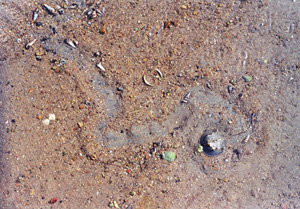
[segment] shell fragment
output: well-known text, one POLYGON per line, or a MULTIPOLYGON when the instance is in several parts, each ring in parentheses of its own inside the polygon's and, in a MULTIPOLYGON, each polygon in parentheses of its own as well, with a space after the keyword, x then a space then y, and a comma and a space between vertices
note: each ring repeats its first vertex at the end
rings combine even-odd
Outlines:
POLYGON ((65 39, 64 43, 65 41, 65 43, 73 48, 76 48, 76 46, 74 42, 69 39, 65 39))
POLYGON ((105 71, 105 69, 102 65, 100 61, 96 66, 103 71, 105 71))
POLYGON ((25 46, 25 49, 29 49, 36 41, 38 39, 35 39, 29 43, 25 46))
POLYGON ((145 75, 143 75, 143 80, 146 85, 153 87, 153 85, 149 83, 146 79, 145 75))

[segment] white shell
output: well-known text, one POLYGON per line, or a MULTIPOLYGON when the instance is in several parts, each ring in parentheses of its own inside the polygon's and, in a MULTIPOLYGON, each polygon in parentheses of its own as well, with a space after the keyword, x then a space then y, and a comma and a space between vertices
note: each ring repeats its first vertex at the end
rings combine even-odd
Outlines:
POLYGON ((55 13, 55 9, 46 4, 44 4, 44 6, 48 12, 49 14, 54 15, 55 13))
POLYGON ((96 66, 102 70, 103 71, 105 71, 105 69, 102 65, 100 61, 96 66))
POLYGON ((36 19, 37 19, 39 11, 37 8, 33 13, 33 21, 34 23, 36 19))
POLYGON ((27 49, 28 49, 35 43, 37 39, 35 39, 29 43, 24 47, 27 49))
POLYGON ((69 39, 65 39, 65 43, 74 48, 76 48, 75 44, 74 43, 74 42, 69 39))
POLYGON ((225 144, 225 139, 222 138, 222 137, 215 133, 210 134, 212 135, 207 135, 205 139, 205 140, 207 144, 211 149, 212 150, 219 150, 224 149, 226 142, 225 144))

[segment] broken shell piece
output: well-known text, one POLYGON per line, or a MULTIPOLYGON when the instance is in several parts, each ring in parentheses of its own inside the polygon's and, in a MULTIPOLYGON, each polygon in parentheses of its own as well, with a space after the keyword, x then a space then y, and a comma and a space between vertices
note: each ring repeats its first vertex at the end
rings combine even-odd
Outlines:
POLYGON ((68 7, 70 8, 68 9, 76 9, 80 6, 76 3, 74 3, 68 7))
POLYGON ((76 48, 75 43, 69 39, 65 39, 65 41, 64 42, 68 45, 74 48, 76 48))
POLYGON ((248 134, 242 142, 242 144, 246 144, 250 138, 250 134, 248 134))
POLYGON ((143 80, 146 85, 153 87, 154 86, 150 84, 146 79, 145 75, 143 75, 143 80))
POLYGON ((55 114, 51 114, 50 112, 49 116, 49 120, 53 120, 54 122, 55 118, 55 114))
POLYGON ((91 10, 87 12, 88 19, 96 19, 97 17, 97 12, 95 10, 91 10))
POLYGON ((160 70, 156 69, 155 69, 161 78, 163 78, 163 76, 160 70))
POLYGON ((36 19, 37 19, 39 11, 37 8, 35 11, 34 9, 33 16, 33 21, 34 23, 36 19))
POLYGON ((54 15, 55 15, 55 9, 46 4, 43 5, 49 14, 54 15))
POLYGON ((102 65, 100 61, 96 66, 102 70, 103 71, 105 71, 105 69, 102 65))
POLYGON ((222 153, 226 145, 226 143, 225 139, 220 136, 219 134, 215 133, 206 133, 201 136, 200 143, 203 148, 203 151, 206 155, 211 156, 216 156, 222 153))
POLYGON ((49 119, 45 119, 41 122, 45 125, 49 125, 50 124, 50 120, 49 119))
POLYGON ((56 9, 57 9, 59 14, 62 15, 64 11, 63 8, 62 8, 58 5, 56 5, 56 9))
POLYGON ((181 103, 188 103, 188 102, 190 98, 191 93, 190 92, 188 93, 184 96, 183 100, 181 100, 181 103))
POLYGON ((25 49, 29 49, 36 41, 38 39, 35 39, 29 43, 25 46, 25 49))
POLYGON ((74 38, 73 42, 75 46, 78 46, 79 42, 75 39, 74 38))

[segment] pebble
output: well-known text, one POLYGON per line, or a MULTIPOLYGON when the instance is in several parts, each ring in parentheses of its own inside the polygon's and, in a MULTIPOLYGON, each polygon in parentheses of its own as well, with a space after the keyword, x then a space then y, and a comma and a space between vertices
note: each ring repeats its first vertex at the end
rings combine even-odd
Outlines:
POLYGON ((49 116, 49 120, 53 120, 54 122, 55 118, 55 114, 51 114, 50 112, 49 116))
POLYGON ((252 79, 252 77, 248 75, 244 75, 246 76, 243 76, 243 78, 245 81, 246 82, 250 82, 252 79))
POLYGON ((187 9, 187 6, 183 5, 180 7, 183 9, 187 9))
POLYGON ((167 152, 164 152, 162 156, 163 158, 164 159, 170 162, 174 161, 176 156, 176 154, 175 153, 170 151, 165 151, 167 152))
POLYGON ((83 127, 83 122, 78 122, 78 124, 79 128, 83 127))
POLYGON ((49 125, 50 124, 50 120, 49 119, 45 119, 41 122, 45 125, 49 125))

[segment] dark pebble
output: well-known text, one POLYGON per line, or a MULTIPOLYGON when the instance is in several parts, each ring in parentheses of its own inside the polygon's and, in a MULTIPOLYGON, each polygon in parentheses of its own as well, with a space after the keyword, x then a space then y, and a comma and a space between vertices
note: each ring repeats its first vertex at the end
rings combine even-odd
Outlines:
POLYGON ((42 22, 37 22, 35 23, 37 27, 42 26, 42 22))
POLYGON ((41 42, 46 41, 50 38, 44 37, 42 37, 41 42))

